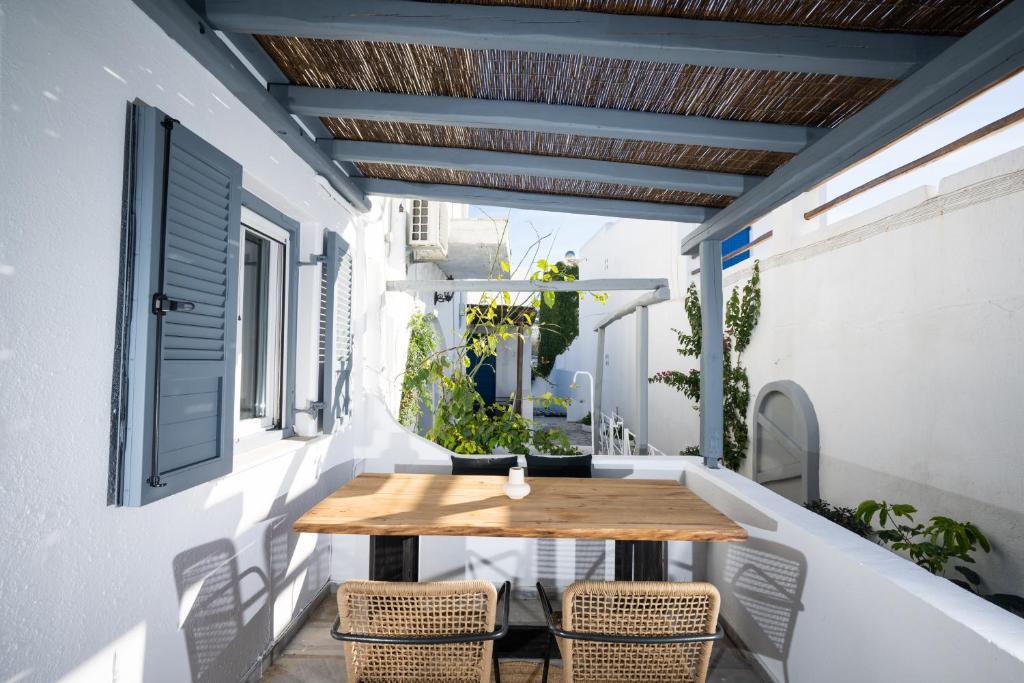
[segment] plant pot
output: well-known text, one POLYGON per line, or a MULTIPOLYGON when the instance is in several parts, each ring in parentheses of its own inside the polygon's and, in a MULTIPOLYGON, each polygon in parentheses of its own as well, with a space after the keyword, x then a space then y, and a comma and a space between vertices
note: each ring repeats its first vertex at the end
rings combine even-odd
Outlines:
POLYGON ((582 455, 543 455, 527 454, 526 459, 529 477, 557 477, 592 478, 592 455, 588 454, 582 455))
POLYGON ((481 455, 458 455, 452 454, 452 475, 474 475, 507 476, 510 468, 518 466, 518 457, 514 455, 491 456, 481 455))

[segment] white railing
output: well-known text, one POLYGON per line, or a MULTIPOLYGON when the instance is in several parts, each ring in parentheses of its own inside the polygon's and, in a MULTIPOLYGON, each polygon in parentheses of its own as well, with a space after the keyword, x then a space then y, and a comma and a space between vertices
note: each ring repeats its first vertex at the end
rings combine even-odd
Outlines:
MULTIPOLYGON (((607 455, 639 455, 634 434, 626 425, 622 417, 616 413, 607 414, 602 412, 598 436, 599 453, 607 455)), ((647 455, 666 455, 660 450, 648 443, 647 450, 647 455)))

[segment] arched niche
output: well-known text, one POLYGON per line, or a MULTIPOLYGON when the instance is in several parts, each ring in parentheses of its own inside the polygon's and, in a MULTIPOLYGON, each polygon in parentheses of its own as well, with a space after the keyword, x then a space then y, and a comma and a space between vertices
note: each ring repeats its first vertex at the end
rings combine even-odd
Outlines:
POLYGON ((804 390, 793 381, 783 380, 765 384, 755 399, 752 470, 753 479, 796 503, 802 504, 819 498, 819 436, 817 419, 812 403, 804 390))

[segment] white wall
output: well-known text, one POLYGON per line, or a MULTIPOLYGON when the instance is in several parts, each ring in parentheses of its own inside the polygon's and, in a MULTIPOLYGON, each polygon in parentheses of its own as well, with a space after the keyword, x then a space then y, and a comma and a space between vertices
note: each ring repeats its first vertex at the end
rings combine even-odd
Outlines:
MULTIPOLYGON (((1024 421, 1017 419, 1024 391, 1024 190, 1024 150, 1019 149, 947 178, 939 187, 921 187, 836 224, 802 220, 803 212, 819 203, 819 192, 808 193, 753 224, 754 238, 772 229, 774 237, 752 249, 762 268, 762 316, 745 357, 753 398, 766 383, 789 378, 805 388, 816 410, 821 438, 821 496, 848 507, 868 498, 914 503, 924 518, 939 513, 976 522, 996 545, 992 553, 979 558, 978 568, 992 592, 1020 592, 1024 581, 1024 421)), ((697 260, 678 257, 676 266, 664 265, 663 251, 679 249, 668 228, 656 232, 668 241, 639 242, 637 226, 625 221, 596 235, 581 251, 581 277, 595 277, 609 258, 608 277, 675 275, 673 300, 651 308, 650 372, 696 367, 676 353, 674 327, 687 328, 680 298, 697 260)), ((698 442, 697 414, 682 394, 661 385, 650 386, 650 442, 668 454, 698 442)), ((632 419, 634 341, 632 315, 609 328, 604 403, 606 410, 620 406, 628 425, 632 419)), ((556 366, 592 369, 595 334, 583 332, 594 305, 581 306, 581 336, 556 366)), ((725 295, 748 279, 752 260, 727 270, 724 280, 725 295)), ((587 401, 584 386, 576 397, 587 401)))
MULTIPOLYGON (((751 537, 746 543, 669 543, 669 576, 674 580, 704 579, 716 584, 722 594, 722 617, 733 635, 747 644, 771 676, 781 683, 916 681, 957 682, 967 680, 1016 681, 1024 677, 1024 622, 784 499, 769 490, 727 470, 707 471, 695 457, 597 456, 594 476, 679 480, 742 525, 751 537)), ((612 579, 612 544, 604 542, 503 538, 421 537, 419 574, 422 580, 476 578, 497 582, 512 580, 516 597, 530 597, 535 580, 562 587, 576 578, 612 579)), ((355 451, 355 472, 441 472, 449 470, 448 453, 426 440, 410 438, 376 406, 375 442, 355 451)), ((367 577, 368 560, 366 538, 336 535, 332 575, 339 580, 367 577)))
MULTIPOLYGON (((357 362, 367 370, 354 377, 355 421, 380 349, 364 343, 382 300, 384 271, 367 272, 364 255, 368 246, 381 241, 380 211, 357 222, 316 182, 312 171, 223 87, 127 0, 70 2, 4 3, 0 15, 0 466, 0 517, 4 519, 0 557, 1 680, 137 681, 238 680, 293 617, 329 580, 330 539, 291 534, 290 522, 348 478, 348 461, 357 433, 350 422, 334 440, 294 440, 262 451, 231 475, 140 509, 122 509, 106 506, 111 388, 118 270, 126 103, 136 97, 162 109, 243 165, 245 187, 302 223, 301 257, 321 252, 323 228, 341 229, 356 252, 355 326, 357 362)), ((304 406, 316 395, 317 268, 304 268, 300 276, 297 405, 304 406)))
MULTIPOLYGON (((676 339, 670 328, 686 327, 681 301, 688 283, 679 254, 680 237, 693 226, 658 221, 622 220, 607 225, 578 250, 580 279, 605 278, 665 278, 669 280, 672 300, 649 307, 649 375, 663 369, 680 367, 683 359, 676 354, 676 339)), ((637 406, 636 357, 637 316, 630 315, 608 326, 606 334, 602 409, 604 413, 619 412, 634 433, 638 422, 637 406)), ((677 453, 683 446, 697 443, 697 424, 685 399, 678 393, 659 385, 649 385, 649 443, 667 453, 677 453)), ((585 296, 580 305, 580 334, 557 360, 554 367, 571 371, 582 369, 593 373, 596 368, 596 335, 594 325, 603 318, 634 301, 645 292, 633 291, 609 291, 606 305, 585 296)), ((569 420, 581 419, 590 409, 588 380, 580 379, 568 415, 569 420)))

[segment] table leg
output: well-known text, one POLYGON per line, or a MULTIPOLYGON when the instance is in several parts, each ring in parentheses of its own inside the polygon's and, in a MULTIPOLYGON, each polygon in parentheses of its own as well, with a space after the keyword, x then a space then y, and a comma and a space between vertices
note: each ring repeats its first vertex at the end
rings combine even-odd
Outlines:
POLYGON ((369 575, 371 580, 414 582, 418 580, 418 536, 370 536, 369 575))
POLYGON ((663 541, 615 541, 615 579, 621 581, 664 581, 668 580, 667 543, 663 541))

